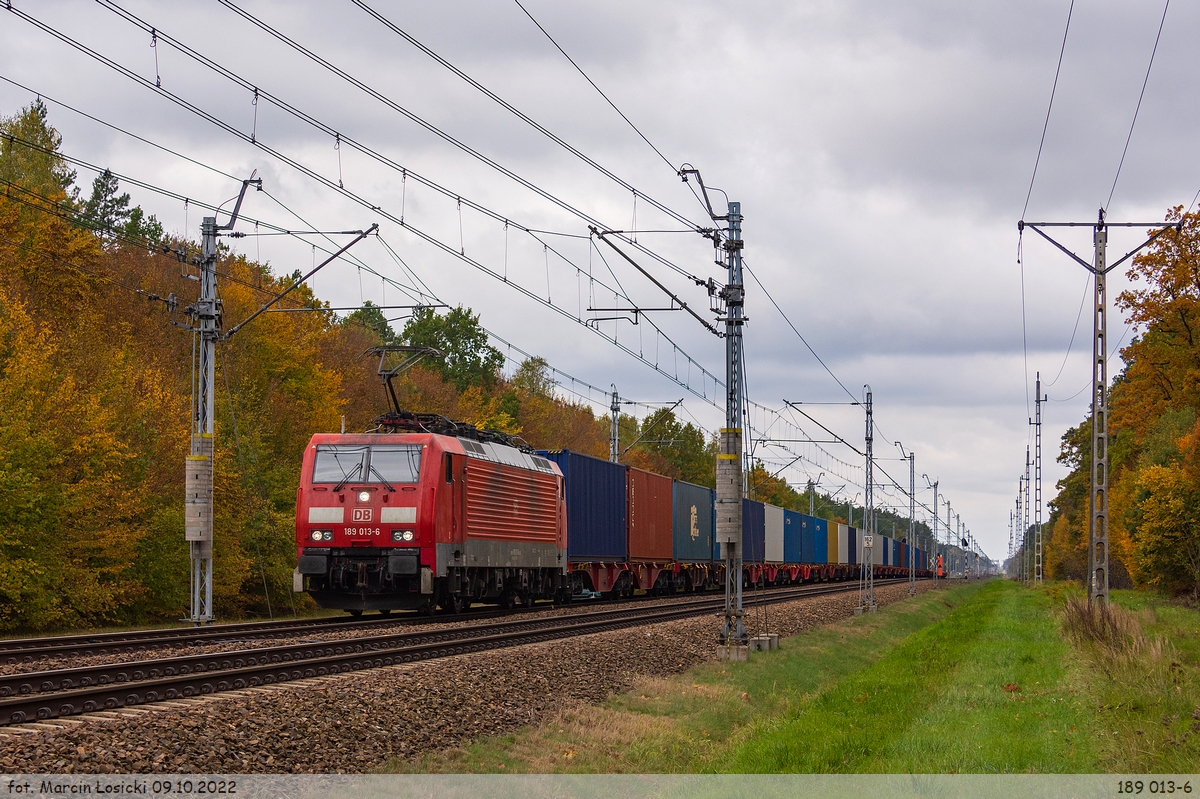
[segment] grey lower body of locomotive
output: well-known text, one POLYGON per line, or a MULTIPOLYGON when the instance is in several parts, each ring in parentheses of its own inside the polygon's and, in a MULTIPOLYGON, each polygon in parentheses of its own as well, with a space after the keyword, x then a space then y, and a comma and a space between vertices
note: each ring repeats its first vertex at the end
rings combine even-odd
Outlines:
POLYGON ((493 602, 503 605, 529 603, 538 599, 569 599, 565 550, 554 545, 472 539, 460 544, 437 544, 435 568, 420 565, 418 549, 380 548, 304 548, 298 564, 296 589, 307 591, 321 608, 353 611, 448 608, 455 609, 472 602, 493 602))

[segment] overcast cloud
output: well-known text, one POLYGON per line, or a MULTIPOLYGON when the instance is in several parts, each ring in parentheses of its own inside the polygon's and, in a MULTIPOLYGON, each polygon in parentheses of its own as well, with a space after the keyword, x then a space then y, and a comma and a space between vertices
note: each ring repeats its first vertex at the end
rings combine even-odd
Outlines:
MULTIPOLYGON (((743 203, 747 262, 815 351, 855 397, 870 383, 881 434, 916 452, 918 475, 929 474, 991 555, 1002 556, 1028 434, 1016 222, 1024 205, 1060 47, 1069 1, 986 4, 950 2, 525 2, 528 9, 676 167, 685 161, 701 168, 705 181, 743 203)), ((375 10, 637 188, 639 201, 486 98, 350 3, 244 1, 243 8, 433 124, 613 229, 680 229, 680 224, 648 206, 650 196, 701 224, 706 216, 690 191, 552 46, 513 2, 375 3, 375 10)), ((686 398, 686 413, 715 429, 723 414, 590 331, 115 72, 7 12, 0 11, 0 75, 235 176, 257 169, 270 194, 323 231, 382 224, 382 236, 442 301, 472 306, 490 330, 579 379, 643 402, 686 398)), ((450 145, 285 46, 214 0, 182 4, 127 1, 121 7, 356 141, 521 225, 586 237, 587 224, 450 145)), ((1157 2, 1078 2, 1027 219, 1090 221, 1109 195, 1164 6, 1157 2)), ((573 314, 613 304, 585 275, 620 284, 640 306, 662 307, 665 298, 606 249, 610 272, 585 238, 545 237, 573 266, 529 237, 375 163, 343 143, 339 176, 349 190, 417 227, 573 314)), ((332 138, 290 117, 241 89, 95 3, 16 0, 14 6, 153 82, 157 71, 163 87, 336 182, 340 155, 332 138)), ((1111 220, 1160 220, 1167 207, 1192 202, 1200 177, 1190 146, 1200 111, 1187 42, 1196 40, 1200 10, 1180 3, 1171 7, 1110 212, 1111 220)), ((1051 384, 1044 431, 1047 499, 1063 471, 1054 461, 1061 433, 1085 414, 1089 376, 1087 319, 1066 356, 1087 274, 1046 244, 1026 238, 1025 283, 1029 388, 1038 369, 1051 384)), ((849 399, 748 279, 747 367, 751 397, 765 406, 849 399)), ((205 202, 220 203, 236 192, 238 184, 49 104, 67 153, 205 202)), ((336 264, 314 278, 317 292, 335 306, 408 300, 353 264, 336 264)), ((721 278, 705 240, 694 234, 641 232, 637 239, 693 275, 721 278)), ((711 372, 723 376, 723 345, 683 313, 653 315, 662 330, 711 372)), ((809 446, 811 459, 786 472, 796 485, 823 472, 831 489, 861 478, 861 459, 845 447, 825 446, 843 464, 809 446)), ((649 326, 607 322, 605 332, 688 382, 687 366, 649 326)), ((286 273, 313 263, 309 244, 276 236, 234 244, 286 273)), ((172 231, 194 235, 202 212, 144 190, 126 187, 172 231)), ((862 418, 857 408, 817 406, 812 414, 861 448, 862 418)), ((267 196, 250 195, 243 213, 293 230, 303 224, 267 196)), ((353 251, 370 268, 403 284, 412 284, 377 241, 353 251)), ((705 292, 668 268, 638 256, 692 305, 705 308, 705 292)), ((33 96, 0 81, 0 114, 12 115, 33 96)), ((1111 234, 1113 252, 1140 244, 1139 230, 1111 234)), ((1087 257, 1091 237, 1083 230, 1063 236, 1087 257)), ((904 463, 882 462, 887 472, 905 484, 904 463)), ((692 369, 691 386, 711 398, 714 391, 692 369)), ((771 435, 794 439, 797 432, 776 424, 771 435)), ((1114 311, 1109 326, 1118 333, 1126 324, 1114 311)), ((899 453, 880 439, 876 452, 899 453)), ((786 453, 762 447, 772 462, 786 453)))

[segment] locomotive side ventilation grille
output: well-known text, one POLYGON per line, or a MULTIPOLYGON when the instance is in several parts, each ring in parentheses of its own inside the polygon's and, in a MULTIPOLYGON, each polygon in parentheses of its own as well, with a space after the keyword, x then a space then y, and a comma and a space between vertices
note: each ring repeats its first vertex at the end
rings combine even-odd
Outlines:
POLYGON ((487 457, 488 453, 486 449, 480 444, 474 441, 467 439, 460 438, 458 439, 465 451, 474 455, 481 457, 487 457))
POLYGON ((472 457, 524 469, 534 470, 547 474, 553 474, 554 470, 549 460, 515 448, 488 442, 483 443, 459 437, 458 440, 467 454, 472 457))

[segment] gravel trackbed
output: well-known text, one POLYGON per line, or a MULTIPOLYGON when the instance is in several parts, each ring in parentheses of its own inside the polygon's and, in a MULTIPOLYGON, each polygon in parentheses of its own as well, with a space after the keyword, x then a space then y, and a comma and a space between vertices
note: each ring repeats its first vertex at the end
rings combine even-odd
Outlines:
MULTIPOLYGON (((28 733, 0 727, 0 773, 355 773, 371 771, 393 757, 412 758, 428 750, 456 747, 484 735, 502 734, 535 722, 567 702, 597 702, 632 685, 640 677, 673 675, 714 656, 717 621, 712 617, 701 617, 408 665, 383 668, 149 707, 81 717, 42 725, 24 725, 28 733)), ((785 636, 852 615, 856 594, 852 591, 768 606, 769 630, 785 636)), ((880 606, 906 598, 906 584, 876 588, 880 606)), ((747 596, 747 619, 753 635, 756 612, 747 596)), ((918 591, 932 587, 921 582, 918 591)))

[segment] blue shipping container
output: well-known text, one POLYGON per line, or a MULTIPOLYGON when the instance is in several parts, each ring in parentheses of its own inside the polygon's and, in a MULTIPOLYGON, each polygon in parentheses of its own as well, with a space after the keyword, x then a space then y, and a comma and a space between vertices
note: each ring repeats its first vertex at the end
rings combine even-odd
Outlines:
POLYGON ((890 563, 892 565, 902 565, 902 562, 900 558, 900 541, 892 539, 892 557, 890 563))
POLYGON ((828 524, 827 520, 808 516, 809 526, 813 528, 814 542, 814 563, 819 564, 825 564, 829 562, 828 541, 828 524))
POLYGON ((743 560, 746 564, 763 562, 765 557, 765 513, 763 503, 743 498, 742 518, 743 538, 743 560))
POLYGON ((853 527, 848 527, 847 557, 848 564, 858 564, 858 548, 860 537, 859 531, 853 527))
POLYGON ((673 515, 674 559, 680 562, 706 562, 712 560, 714 545, 714 497, 711 489, 677 480, 673 482, 673 515))
POLYGON ((816 539, 813 521, 813 518, 803 514, 799 514, 802 533, 802 563, 811 564, 816 562, 816 539))
POLYGON ((804 548, 803 517, 800 513, 785 509, 784 514, 784 553, 785 563, 792 564, 804 563, 804 548))
POLYGON ((550 452, 540 451, 541 455, 556 463, 564 475, 568 534, 567 551, 568 559, 575 562, 596 561, 624 561, 626 557, 626 470, 625 466, 567 450, 550 452))

